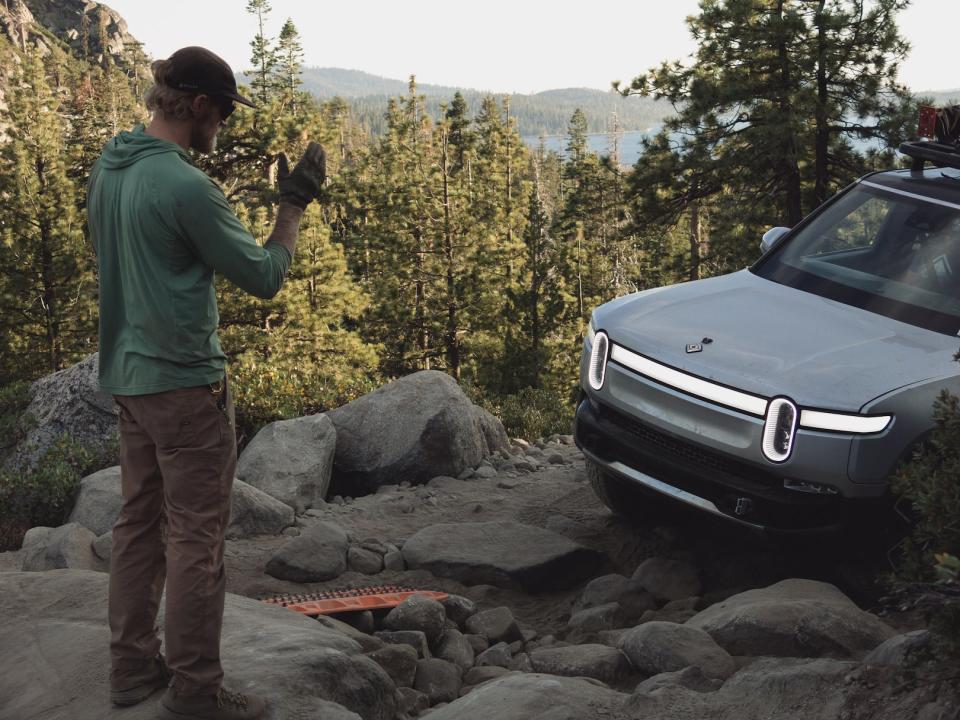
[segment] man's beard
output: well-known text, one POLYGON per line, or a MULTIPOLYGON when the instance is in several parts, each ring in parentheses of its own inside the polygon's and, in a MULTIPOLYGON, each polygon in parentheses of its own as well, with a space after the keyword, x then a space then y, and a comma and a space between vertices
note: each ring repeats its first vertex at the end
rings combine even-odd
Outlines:
POLYGON ((218 111, 214 110, 211 114, 201 118, 197 118, 191 129, 190 144, 191 148, 201 153, 210 153, 215 151, 217 143, 217 136, 219 128, 219 122, 210 127, 209 122, 212 118, 212 114, 218 111))

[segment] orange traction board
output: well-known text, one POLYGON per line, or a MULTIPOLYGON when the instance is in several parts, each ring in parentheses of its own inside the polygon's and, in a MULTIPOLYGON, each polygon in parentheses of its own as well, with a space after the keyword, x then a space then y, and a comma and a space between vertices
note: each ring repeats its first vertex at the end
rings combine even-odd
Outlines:
POLYGON ((301 594, 292 594, 262 599, 267 604, 276 604, 304 615, 311 616, 389 608, 395 607, 409 597, 415 595, 425 596, 439 601, 447 598, 448 594, 443 592, 412 589, 398 586, 374 586, 367 587, 301 594))

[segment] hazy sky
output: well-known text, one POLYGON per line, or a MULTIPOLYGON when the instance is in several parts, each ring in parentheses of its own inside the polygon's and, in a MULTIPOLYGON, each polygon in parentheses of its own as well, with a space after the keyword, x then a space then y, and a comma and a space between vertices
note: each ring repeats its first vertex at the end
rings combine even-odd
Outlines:
MULTIPOLYGON (((400 80, 414 73, 420 83, 451 85, 498 92, 531 92, 564 87, 609 88, 611 80, 627 80, 665 59, 682 59, 694 49, 683 19, 697 9, 697 0, 595 0, 573 3, 563 0, 486 0, 482 3, 451 0, 339 0, 321 3, 287 0, 273 0, 266 34, 275 38, 286 17, 292 18, 302 36, 306 65, 355 69, 400 80)), ((131 34, 144 42, 149 55, 160 58, 185 45, 203 45, 223 56, 236 71, 249 68, 249 42, 256 32, 256 19, 245 12, 246 0, 107 0, 127 20, 131 34)), ((914 48, 902 67, 901 79, 914 90, 960 88, 960 65, 952 58, 960 12, 960 0, 914 0, 913 6, 901 15, 901 31, 914 48)))

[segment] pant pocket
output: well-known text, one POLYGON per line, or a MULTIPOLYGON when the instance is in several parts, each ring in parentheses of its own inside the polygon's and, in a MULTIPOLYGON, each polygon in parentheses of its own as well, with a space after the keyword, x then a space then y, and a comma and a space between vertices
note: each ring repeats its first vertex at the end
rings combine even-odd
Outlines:
POLYGON ((174 391, 159 413, 157 420, 158 432, 158 444, 165 449, 202 450, 214 450, 222 444, 225 435, 221 418, 222 413, 217 406, 215 397, 206 386, 174 391))

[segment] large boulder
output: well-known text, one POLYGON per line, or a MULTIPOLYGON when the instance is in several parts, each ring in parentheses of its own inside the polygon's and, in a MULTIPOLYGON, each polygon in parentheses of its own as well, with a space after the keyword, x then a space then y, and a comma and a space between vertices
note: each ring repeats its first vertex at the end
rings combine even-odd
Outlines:
POLYGON ((508 438, 499 421, 472 404, 452 377, 440 371, 421 371, 394 381, 342 407, 327 413, 336 428, 337 440, 333 474, 333 493, 354 496, 372 493, 383 484, 424 483, 437 475, 457 476, 466 469, 476 467, 485 456, 508 447, 508 438))
MULTIPOLYGON (((0 684, 0 718, 43 718, 47 720, 99 720, 116 716, 129 720, 145 720, 156 717, 159 694, 136 706, 115 711, 109 704, 108 686, 110 633, 106 616, 108 578, 105 574, 70 570, 60 570, 43 573, 0 573, 0 684)), ((267 720, 318 717, 346 720, 393 720, 396 709, 394 684, 377 664, 360 654, 359 645, 346 636, 295 612, 228 593, 226 599, 221 646, 222 658, 230 683, 238 690, 262 694, 268 701, 267 720)))
POLYGON ((582 610, 599 606, 618 601, 620 597, 628 591, 628 580, 625 576, 618 574, 608 574, 591 579, 573 604, 570 612, 574 614, 582 610))
POLYGON ((733 675, 714 691, 701 679, 700 683, 690 684, 689 673, 677 672, 656 676, 641 684, 623 707, 625 717, 673 720, 836 720, 845 716, 843 711, 846 688, 845 677, 858 666, 855 662, 830 659, 760 658, 733 675))
POLYGON ((462 697, 430 713, 430 720, 535 720, 583 720, 588 718, 623 717, 615 712, 627 696, 586 679, 535 673, 510 673, 481 685, 462 697))
POLYGON ((268 561, 265 571, 270 575, 279 579, 302 583, 319 582, 336 578, 346 570, 349 541, 347 534, 340 526, 329 522, 319 522, 303 532, 300 536, 292 538, 268 561))
POLYGON ((509 521, 495 521, 480 523, 443 523, 429 526, 417 532, 404 543, 402 551, 407 567, 411 569, 426 569, 438 576, 456 579, 466 585, 489 584, 505 587, 520 587, 528 591, 540 591, 564 589, 574 586, 596 571, 604 559, 601 553, 541 528, 509 521))
POLYGON ((432 647, 444 634, 446 617, 443 605, 432 598, 421 595, 412 595, 390 610, 383 619, 383 627, 387 630, 417 630, 424 633, 428 642, 432 647))
POLYGON ((464 672, 468 671, 473 665, 475 660, 475 653, 468 639, 457 629, 448 628, 444 633, 434 653, 436 657, 446 660, 456 665, 464 672))
POLYGON ((504 605, 472 614, 466 621, 465 626, 468 633, 482 636, 491 644, 501 642, 511 643, 522 639, 523 635, 510 609, 504 605))
POLYGON ((627 659, 621 651, 605 645, 593 644, 583 644, 564 647, 546 647, 533 650, 529 656, 533 671, 557 675, 579 677, 590 677, 605 682, 615 682, 630 674, 631 669, 627 659))
POLYGON ((19 422, 25 436, 4 458, 3 468, 10 470, 22 470, 32 468, 40 457, 54 446, 62 436, 67 435, 97 458, 104 458, 104 466, 109 465, 108 455, 115 451, 118 434, 118 421, 112 396, 100 390, 98 378, 98 354, 94 353, 78 364, 36 380, 30 387, 31 401, 19 422))
POLYGON ((108 571, 108 565, 94 553, 93 544, 97 536, 86 528, 76 523, 68 524, 25 538, 21 570, 26 571, 39 571, 68 568, 87 570, 108 571))
POLYGON ((461 687, 461 670, 457 665, 439 658, 425 658, 418 661, 415 679, 413 688, 426 694, 430 703, 450 702, 458 697, 461 687))
POLYGON ((691 666, 699 668, 705 676, 717 679, 727 679, 737 668, 732 657, 715 642, 707 632, 697 628, 668 622, 655 621, 642 624, 627 631, 620 639, 619 646, 636 670, 645 675, 655 675, 666 672, 678 671, 691 666))
MULTIPOLYGON (((230 521, 226 533, 228 538, 234 539, 260 535, 278 535, 295 521, 294 512, 292 508, 261 491, 239 480, 235 480, 232 488, 230 521)), ((121 472, 118 465, 97 472, 83 479, 76 503, 70 515, 70 521, 83 525, 97 535, 102 535, 112 529, 122 509, 121 472)))
POLYGON ((659 557, 652 557, 641 563, 631 577, 630 585, 635 588, 642 588, 660 602, 669 602, 699 595, 702 590, 697 570, 692 564, 679 559, 659 557))
POLYGON ((121 492, 121 466, 112 466, 94 473, 82 479, 74 507, 69 517, 69 521, 81 524, 98 536, 112 530, 122 508, 123 500, 121 492))
POLYGON ((687 621, 686 625, 704 630, 731 655, 759 655, 789 657, 859 658, 895 634, 891 628, 874 616, 861 610, 835 586, 823 582, 800 579, 787 579, 765 588, 746 591, 708 607, 687 621))
POLYGON ((295 516, 293 508, 243 481, 235 479, 232 488, 230 522, 226 531, 226 536, 231 539, 244 538, 259 535, 278 535, 286 528, 294 524, 295 516))
POLYGON ((323 505, 330 483, 337 437, 335 427, 327 415, 313 415, 270 423, 258 432, 239 457, 236 476, 301 513, 308 508, 323 505))
POLYGON ((875 648, 862 660, 864 665, 880 665, 903 666, 910 660, 928 650, 932 641, 930 632, 926 629, 920 629, 891 637, 875 648))

